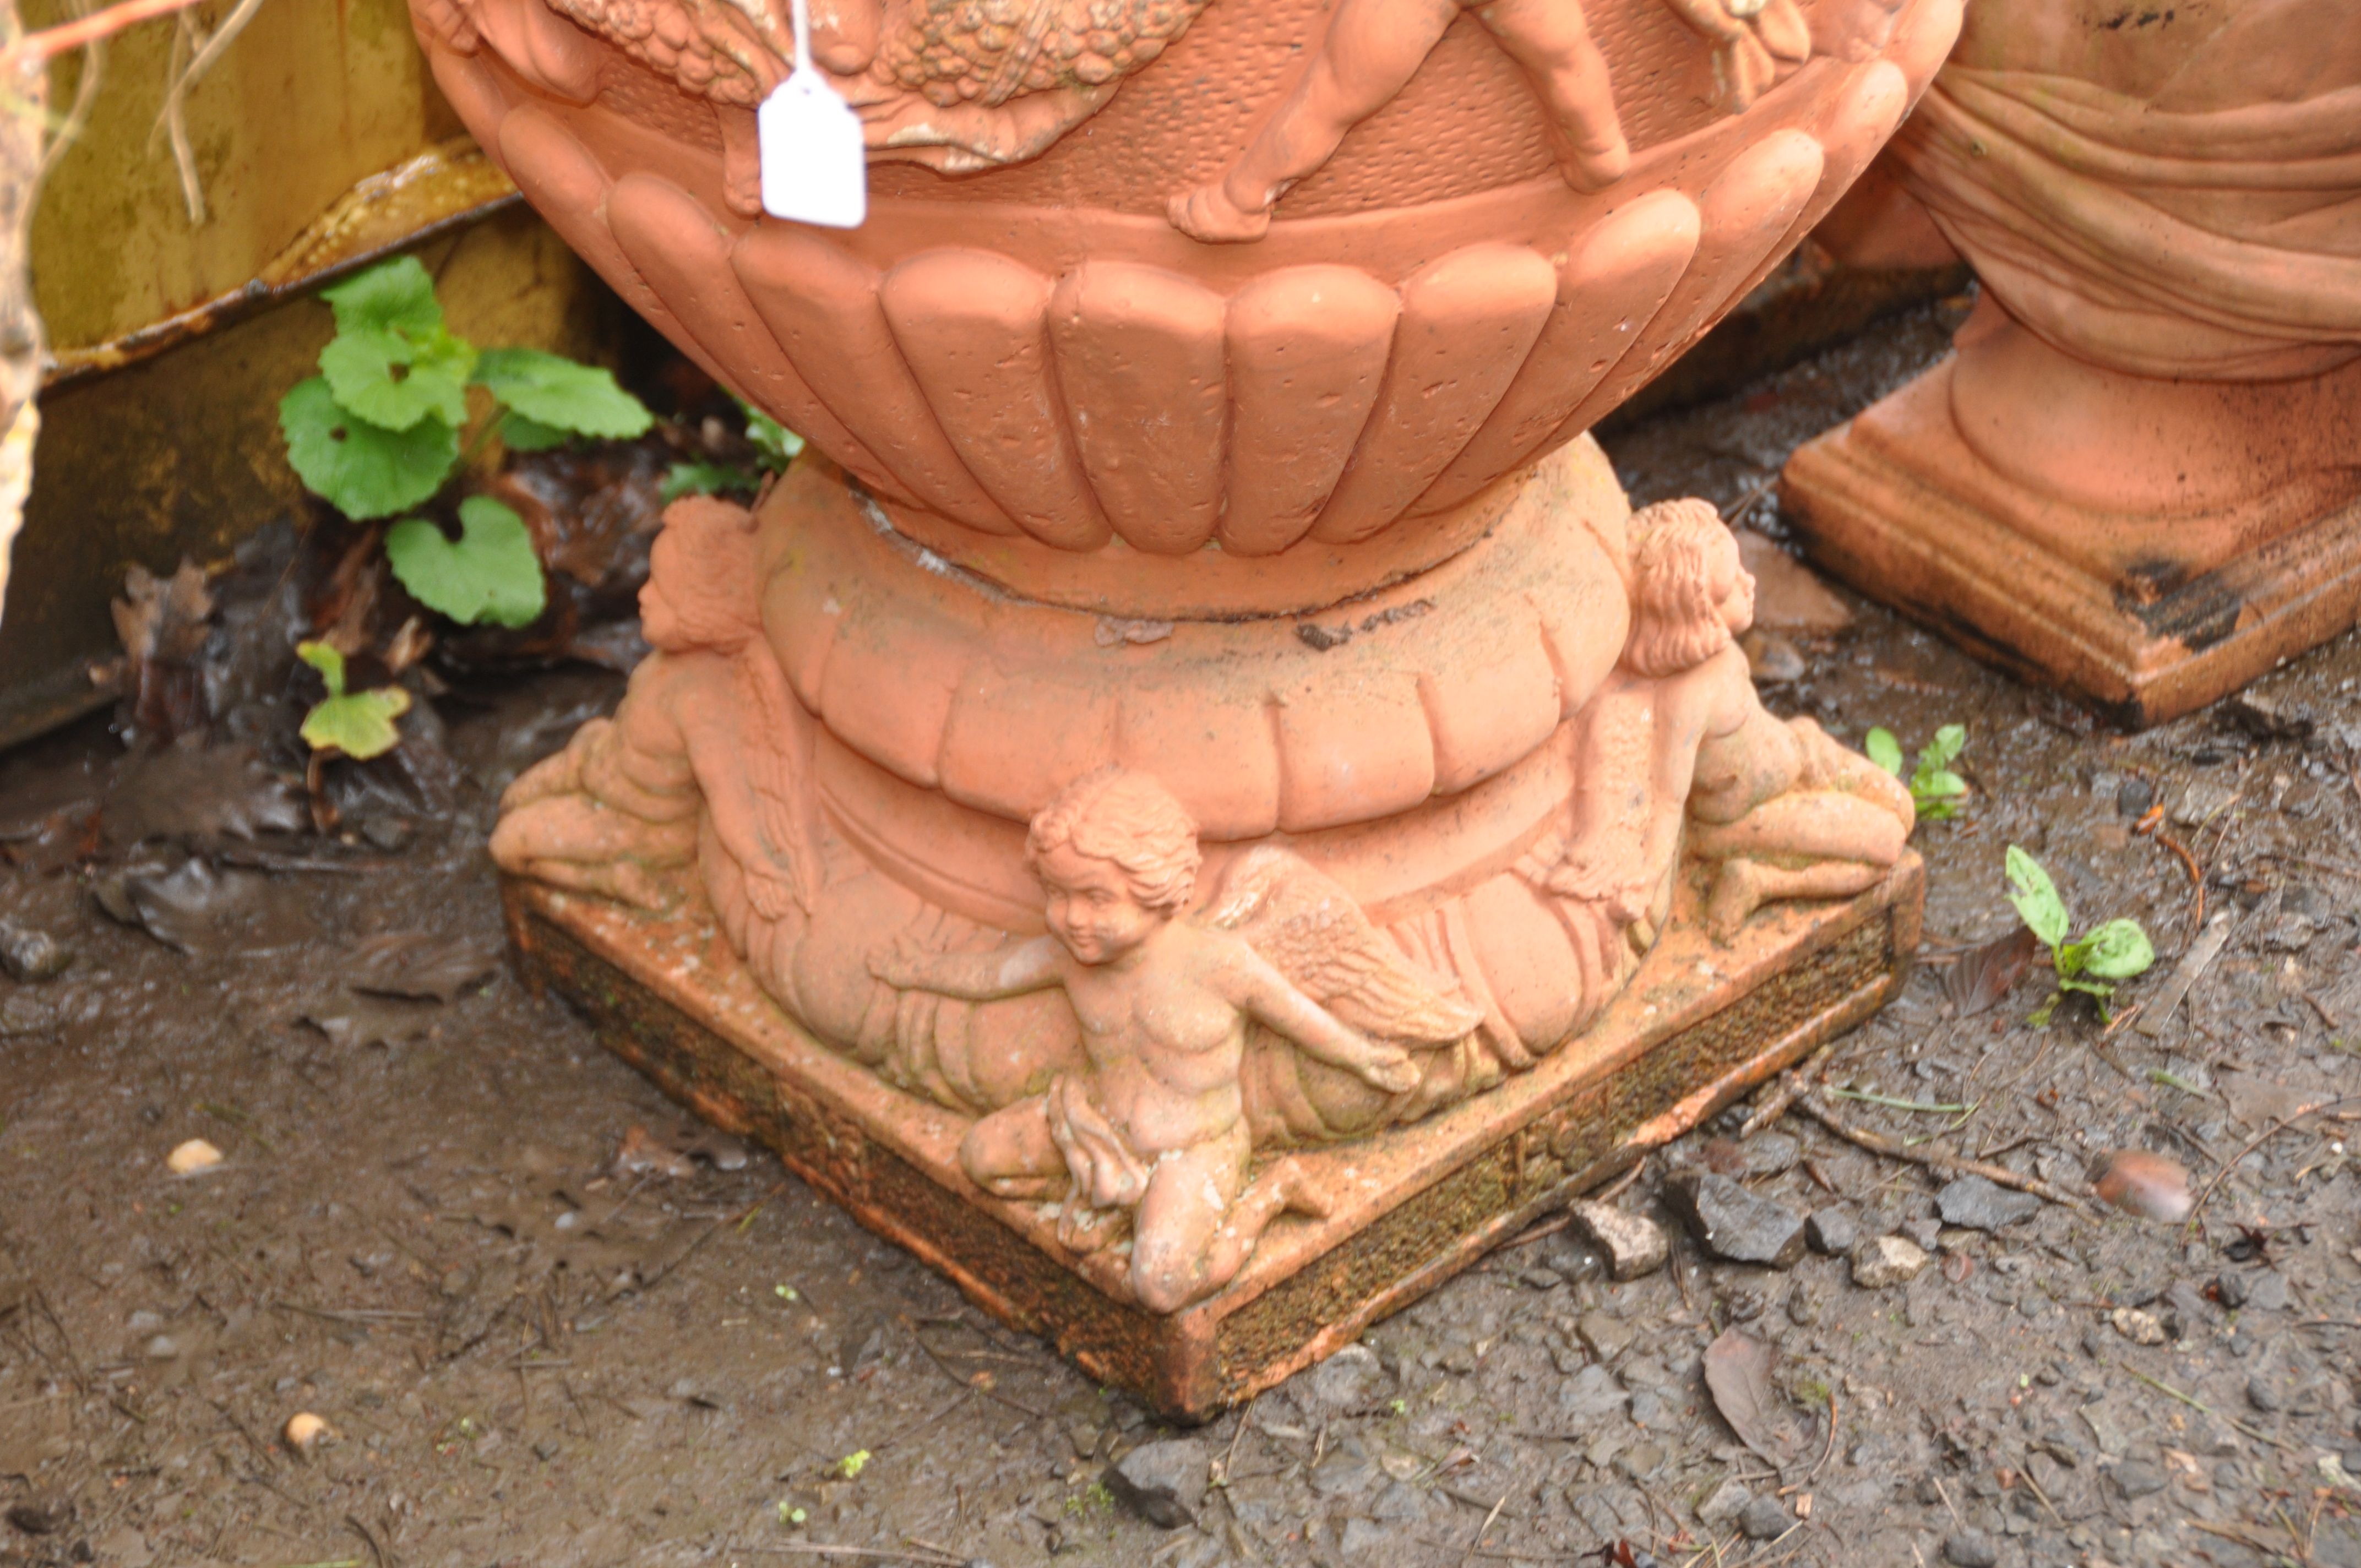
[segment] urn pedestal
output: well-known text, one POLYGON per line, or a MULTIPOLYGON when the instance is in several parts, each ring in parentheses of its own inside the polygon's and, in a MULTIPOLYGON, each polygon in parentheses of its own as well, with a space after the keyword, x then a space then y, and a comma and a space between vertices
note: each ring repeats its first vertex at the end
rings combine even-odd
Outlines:
POLYGON ((1955 0, 1624 0, 1470 10, 1392 1, 892 0, 820 8, 813 52, 868 126, 870 220, 841 234, 761 218, 752 107, 780 76, 785 8, 638 0, 414 0, 439 82, 537 208, 674 342, 816 448, 748 510, 697 499, 668 512, 642 608, 652 655, 619 709, 518 781, 493 839, 527 970, 588 1009, 610 1044, 700 1111, 763 1137, 821 1190, 1108 1380, 1191 1419, 1268 1386, 1444 1277, 1547 1204, 1626 1164, 1882 1003, 1916 947, 1920 883, 1907 791, 1809 724, 1763 713, 1736 646, 1753 593, 1730 533, 1703 502, 1631 510, 1587 430, 1779 262, 1896 126, 1958 27, 1955 0))
POLYGON ((1795 455, 1784 474, 1784 508, 1814 557, 1832 571, 2016 674, 2065 688, 2134 728, 2201 707, 2361 620, 2361 182, 2351 130, 2361 112, 2361 39, 2337 0, 2258 0, 2133 27, 2112 21, 2122 7, 2075 0, 1981 0, 1947 68, 1872 177, 1918 209, 1881 214, 1886 235, 1933 225, 1976 267, 1985 291, 1949 361, 1795 455))

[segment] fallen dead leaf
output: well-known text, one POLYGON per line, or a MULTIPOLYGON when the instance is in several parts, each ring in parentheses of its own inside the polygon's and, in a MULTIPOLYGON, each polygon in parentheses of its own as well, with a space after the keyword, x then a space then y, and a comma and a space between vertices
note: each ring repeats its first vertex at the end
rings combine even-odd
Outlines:
POLYGON ((1989 1011, 2004 1000, 2026 973, 2038 949, 2038 939, 2028 927, 2020 926, 2006 936, 1963 953, 1944 979, 1944 990, 1960 1017, 1975 1016, 1989 1011))
POLYGON ((236 745, 208 746, 192 734, 166 748, 128 753, 115 768, 101 807, 101 830, 107 844, 121 850, 160 838, 198 844, 225 838, 252 839, 264 833, 299 833, 309 829, 310 820, 299 781, 274 773, 253 748, 236 745))
POLYGON ((367 938, 353 947, 345 981, 353 991, 377 995, 449 1002, 498 969, 502 950, 497 938, 470 936, 438 937, 426 932, 394 932, 367 938))
POLYGON ((653 1175, 667 1179, 683 1179, 694 1174, 695 1163, 655 1140, 642 1124, 634 1124, 627 1130, 613 1159, 612 1169, 619 1176, 653 1175))
POLYGON ((1776 1468, 1794 1462, 1806 1448, 1806 1433, 1772 1378, 1776 1352, 1767 1343, 1736 1328, 1724 1331, 1706 1350, 1703 1359, 1704 1378, 1719 1412, 1744 1444, 1776 1468))

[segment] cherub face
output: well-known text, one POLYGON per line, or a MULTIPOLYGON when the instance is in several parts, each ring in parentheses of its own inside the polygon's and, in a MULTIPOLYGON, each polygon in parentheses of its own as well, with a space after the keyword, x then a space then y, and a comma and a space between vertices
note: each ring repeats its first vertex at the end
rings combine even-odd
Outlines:
POLYGON ((678 645, 683 630, 678 615, 668 598, 652 577, 640 590, 638 600, 641 616, 642 639, 652 647, 667 648, 678 645))
POLYGON ((1721 550, 1726 561, 1715 572, 1718 578, 1725 577, 1728 585, 1717 600, 1717 614, 1734 637, 1752 627, 1754 616, 1756 586, 1753 576, 1744 569, 1736 543, 1734 538, 1721 550))
POLYGON ((1047 898, 1046 917, 1052 932, 1078 961, 1089 965, 1104 964, 1134 950, 1170 919, 1169 913, 1143 906, 1133 894, 1125 872, 1112 861, 1081 854, 1066 842, 1045 851, 1037 864, 1047 898))

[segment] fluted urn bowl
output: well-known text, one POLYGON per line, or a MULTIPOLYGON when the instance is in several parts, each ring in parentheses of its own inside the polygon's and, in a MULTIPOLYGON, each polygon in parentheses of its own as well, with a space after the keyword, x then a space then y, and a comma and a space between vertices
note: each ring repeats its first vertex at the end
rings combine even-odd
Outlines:
MULTIPOLYGON (((477 137, 571 245, 687 355, 840 464, 908 535, 960 565, 1045 600, 1119 614, 1281 612, 1321 605, 1442 561, 1488 526, 1487 491, 1592 425, 1710 325, 1799 239, 1893 132, 1958 30, 1959 1, 1587 0, 1587 18, 1630 158, 1624 173, 1560 172, 1567 138, 1508 37, 1461 13, 1401 87, 1346 130, 1333 155, 1283 193, 1261 238, 1201 242, 1167 216, 1173 200, 1220 178, 1323 54, 1332 7, 1312 0, 818 0, 814 52, 868 123, 872 208, 858 230, 822 230, 760 214, 752 105, 784 71, 785 1, 738 0, 412 0, 438 82, 477 137)), ((1375 0, 1360 9, 1380 29, 1414 27, 1421 8, 1375 0)))

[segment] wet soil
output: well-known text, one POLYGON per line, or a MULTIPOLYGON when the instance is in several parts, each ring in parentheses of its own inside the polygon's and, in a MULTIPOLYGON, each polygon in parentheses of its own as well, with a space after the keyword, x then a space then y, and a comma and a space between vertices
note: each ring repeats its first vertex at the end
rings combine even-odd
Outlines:
MULTIPOLYGON (((1169 1433, 814 1198, 769 1157, 702 1130, 594 1043, 581 1022, 478 960, 500 940, 494 885, 480 850, 499 787, 620 691, 612 676, 554 674, 445 703, 461 804, 398 845, 299 846, 189 875, 177 855, 82 842, 76 824, 119 747, 92 728, 0 758, 0 913, 74 949, 62 977, 0 987, 0 1562, 384 1567, 905 1561, 1135 1564, 1812 1563, 2361 1564, 2354 1378, 2361 1318, 2361 1180, 2334 1115, 2272 1129, 2301 1105, 2360 1089, 2361 642, 2350 638, 2276 674, 2255 701, 2125 740, 1857 600, 1852 630, 1798 648, 1803 674, 1765 695, 1852 742, 1881 723, 1914 750, 1942 722, 1964 723, 1972 799, 1956 821, 1927 823, 1929 958, 1892 1008, 1839 1045, 1827 1076, 1850 1122, 2085 1191, 2088 1163, 2108 1149, 2157 1151, 2218 1186, 2190 1225, 2050 1205, 1990 1234, 1940 1225, 1928 1169, 1868 1154, 1798 1113, 1741 1143, 1721 1124, 1667 1151, 1618 1202, 1671 1234, 1671 1266, 1621 1285, 1564 1228, 1497 1254, 1328 1365, 1195 1432, 1169 1433), (2044 861, 2081 927, 2129 916, 2154 935, 2160 962, 2118 999, 2160 1013, 2167 978, 2201 927, 2190 870, 2136 822, 2153 801, 2230 923, 2225 945, 2156 1034, 2106 1025, 2078 998, 2033 1028, 2049 971, 2038 966, 1990 1013, 1957 1017, 1941 961, 2011 929, 2001 857, 2015 842, 2044 861), (1775 1270, 1714 1262, 1658 1202, 1666 1175, 1703 1161, 1793 1212, 1927 1242, 1935 1260, 1907 1284, 1868 1289, 1833 1255, 1775 1270), (1765 1389, 1799 1444, 1779 1470, 1739 1442, 1701 1377, 1705 1348, 1733 1323, 1778 1352, 1765 1389), (1102 1479, 1110 1464, 1159 1439, 1185 1482, 1178 1511, 1102 1479), (188 1177, 165 1163, 192 1138, 225 1157, 188 1177), (303 1457, 282 1434, 305 1411, 331 1431, 303 1457), (385 993, 405 963, 434 980, 385 993), (1213 1462, 1228 1482, 1188 1502, 1213 1462)), ((1777 525, 1759 489, 1788 449, 1929 361, 1955 315, 1927 311, 1720 403, 1631 430, 1611 450, 1637 499, 1697 492, 1777 525)))

